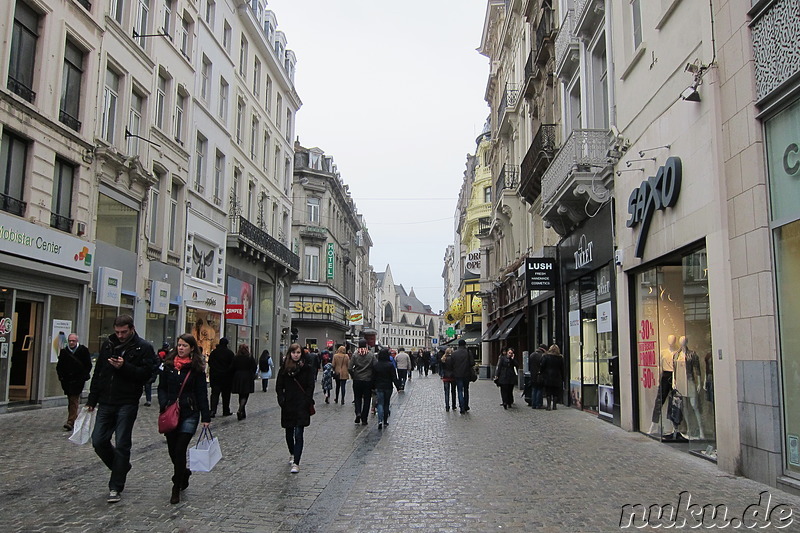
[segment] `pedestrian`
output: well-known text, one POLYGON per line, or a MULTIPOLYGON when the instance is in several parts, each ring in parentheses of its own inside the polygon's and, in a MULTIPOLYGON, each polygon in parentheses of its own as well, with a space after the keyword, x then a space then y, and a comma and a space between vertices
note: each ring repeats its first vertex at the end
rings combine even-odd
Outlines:
POLYGON ((563 387, 563 379, 564 371, 563 367, 564 361, 557 344, 552 344, 542 359, 541 368, 541 373, 543 374, 544 390, 547 405, 546 410, 556 410, 556 405, 562 393, 563 387))
POLYGON ((321 384, 325 399, 325 404, 329 403, 330 392, 333 387, 333 366, 330 362, 324 363, 322 374, 322 380, 321 384))
POLYGON ((440 373, 443 384, 446 411, 449 412, 451 403, 455 411, 456 405, 456 384, 453 371, 452 360, 453 349, 448 347, 441 356, 440 373))
POLYGON ((456 383, 460 414, 464 414, 470 410, 469 403, 469 389, 471 370, 473 363, 472 357, 469 353, 466 347, 466 343, 463 339, 459 339, 458 343, 458 347, 451 356, 453 375, 456 383))
POLYGON ((415 364, 418 371, 419 376, 423 375, 424 366, 423 359, 423 353, 421 349, 416 352, 416 359, 415 364))
POLYGON ((211 352, 208 358, 209 375, 211 390, 211 402, 210 409, 212 419, 216 416, 217 408, 221 394, 222 400, 222 416, 228 416, 233 415, 230 406, 232 389, 233 373, 233 363, 234 355, 233 351, 228 348, 229 342, 227 338, 222 337, 215 349, 211 352))
POLYGON ((350 377, 348 369, 350 364, 350 356, 347 352, 344 346, 341 345, 333 357, 333 375, 336 386, 334 403, 337 403, 340 399, 343 406, 345 402, 346 385, 350 377))
POLYGON ((541 343, 529 357, 529 369, 531 376, 531 407, 535 409, 542 409, 543 405, 543 396, 544 378, 541 369, 542 358, 547 350, 547 346, 541 343))
POLYGON ((438 361, 436 357, 436 354, 426 349, 425 351, 428 355, 428 357, 430 361, 430 367, 431 373, 436 374, 438 374, 438 361))
POLYGON ((186 467, 188 446, 200 422, 207 428, 210 423, 210 414, 204 360, 201 349, 193 335, 186 333, 179 336, 175 348, 169 351, 162 364, 159 376, 158 393, 159 408, 162 414, 175 401, 179 401, 180 413, 178 425, 174 430, 165 434, 169 455, 173 465, 172 486, 170 504, 180 503, 180 492, 188 487, 191 471, 186 467))
POLYGON ((279 369, 275 387, 278 403, 281 409, 281 426, 285 431, 286 441, 290 455, 291 473, 298 473, 304 442, 304 428, 309 426, 314 403, 313 394, 315 383, 315 371, 303 356, 301 348, 297 343, 289 346, 284 365, 279 369))
POLYGON ((430 352, 427 350, 423 350, 425 351, 420 350, 420 358, 422 362, 422 370, 424 370, 424 374, 427 378, 429 372, 430 366, 430 352))
POLYGON ((56 372, 63 391, 68 400, 68 416, 63 428, 67 431, 72 431, 77 416, 80 403, 80 397, 86 382, 90 377, 92 366, 91 357, 87 347, 80 344, 78 335, 73 332, 67 336, 67 346, 63 347, 59 352, 56 367, 56 372))
POLYGON ((144 386, 154 372, 153 363, 156 357, 152 345, 140 337, 136 332, 133 319, 130 315, 119 315, 113 322, 114 331, 101 346, 92 378, 86 409, 92 411, 97 408, 96 420, 91 439, 95 451, 111 472, 109 483, 108 503, 120 502, 130 468, 131 436, 144 386), (111 444, 112 433, 115 438, 115 445, 111 444))
POLYGON ((262 392, 266 392, 268 388, 269 379, 272 378, 274 366, 268 349, 264 349, 259 359, 259 371, 262 384, 262 392))
POLYGON ((498 361, 495 378, 497 384, 500 388, 502 405, 507 410, 514 402, 513 391, 518 379, 517 363, 515 357, 514 349, 506 347, 501 350, 501 355, 498 361))
POLYGON ((318 375, 322 365, 321 360, 321 356, 316 348, 312 351, 308 352, 304 359, 306 360, 313 370, 314 374, 314 381, 318 380, 318 375))
POLYGON ((251 355, 248 344, 241 344, 238 348, 232 364, 233 375, 232 384, 232 393, 238 394, 238 401, 237 420, 241 421, 246 418, 246 405, 250 394, 254 392, 254 378, 257 366, 255 359, 251 355))
POLYGON ((380 431, 384 426, 388 426, 388 420, 390 413, 390 402, 393 385, 398 391, 402 389, 397 370, 389 359, 390 354, 388 349, 384 348, 378 352, 377 359, 373 365, 373 380, 377 398, 377 406, 378 428, 380 431))
POLYGON ((355 399, 355 424, 367 425, 373 384, 373 364, 375 360, 375 356, 368 350, 366 340, 360 339, 358 347, 350 362, 349 372, 353 380, 353 391, 355 399))
POLYGON ((411 358, 405 351, 403 347, 400 347, 396 356, 395 357, 395 361, 397 368, 398 377, 401 384, 400 390, 404 390, 405 386, 411 366, 411 358))

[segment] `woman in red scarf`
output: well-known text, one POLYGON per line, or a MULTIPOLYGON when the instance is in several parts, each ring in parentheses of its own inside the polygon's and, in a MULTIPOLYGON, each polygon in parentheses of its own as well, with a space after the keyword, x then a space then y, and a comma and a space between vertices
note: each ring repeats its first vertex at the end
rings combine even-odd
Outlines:
POLYGON ((176 429, 166 434, 169 453, 173 465, 172 488, 170 503, 175 504, 180 503, 180 492, 188 487, 188 483, 191 472, 186 466, 188 445, 200 422, 207 428, 210 423, 210 416, 204 360, 199 345, 192 334, 183 334, 177 340, 176 347, 167 354, 160 368, 158 391, 158 399, 161 412, 177 400, 180 404, 180 419, 176 429), (184 381, 183 392, 178 396, 184 381))

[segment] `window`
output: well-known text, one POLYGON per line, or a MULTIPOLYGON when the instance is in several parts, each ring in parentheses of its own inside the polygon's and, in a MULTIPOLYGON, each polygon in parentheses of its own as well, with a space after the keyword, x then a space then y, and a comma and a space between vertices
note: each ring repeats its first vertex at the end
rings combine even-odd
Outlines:
POLYGON ((291 187, 291 182, 292 170, 291 166, 292 164, 291 159, 287 157, 284 162, 284 191, 288 194, 291 187))
POLYGON ((320 202, 319 198, 311 197, 307 199, 308 222, 318 224, 320 216, 320 202))
POLYGON ((259 97, 260 91, 261 66, 260 60, 256 56, 254 59, 253 91, 254 97, 259 97))
POLYGON ((315 246, 305 246, 304 262, 305 264, 305 281, 319 281, 319 264, 320 248, 315 246))
POLYGON ((275 117, 276 124, 277 128, 281 128, 282 101, 282 96, 278 93, 277 97, 275 117))
POLYGON ((124 6, 124 0, 111 0, 111 16, 117 23, 122 24, 123 20, 124 6))
POLYGON ((183 144, 184 115, 185 111, 186 96, 179 92, 176 99, 175 118, 175 140, 182 144, 183 144))
POLYGON ((237 103, 236 131, 236 140, 237 144, 241 144, 243 140, 243 125, 245 110, 245 106, 243 100, 238 100, 237 103))
POLYGON ((230 54, 231 50, 231 39, 232 31, 231 27, 225 19, 223 29, 223 46, 226 51, 230 54))
POLYGON ((210 89, 210 80, 212 71, 212 67, 211 62, 207 56, 203 55, 201 69, 201 98, 206 101, 208 101, 210 89))
POLYGON ((80 99, 83 69, 83 51, 75 45, 68 39, 65 45, 62 86, 59 115, 59 121, 76 131, 80 131, 81 123, 78 119, 80 110, 80 99))
POLYGON ((195 190, 200 194, 204 194, 206 157, 207 153, 207 140, 203 135, 198 132, 196 142, 196 162, 194 186, 195 190))
POLYGON ((492 201, 492 188, 493 187, 489 186, 484 188, 484 202, 487 203, 491 203, 492 201))
POLYGON ((249 221, 254 221, 253 212, 255 200, 255 184, 253 181, 249 181, 248 186, 248 193, 246 209, 246 214, 245 218, 249 221))
POLYGON ((218 115, 223 122, 227 124, 228 96, 229 98, 229 86, 224 78, 220 78, 220 97, 218 115))
POLYGON ((172 188, 170 196, 169 244, 169 250, 173 252, 177 251, 178 219, 178 209, 180 192, 181 186, 177 183, 172 183, 172 188))
POLYGON ((233 175, 233 180, 231 192, 231 212, 233 212, 241 207, 239 203, 239 189, 241 181, 241 170, 235 167, 233 175))
POLYGON ((119 75, 109 68, 106 72, 106 79, 104 91, 104 97, 102 123, 102 131, 101 135, 103 139, 112 144, 114 143, 119 85, 120 82, 119 75))
POLYGON ((38 35, 39 15, 25 3, 21 0, 17 0, 14 18, 9 68, 8 89, 31 103, 35 100, 35 93, 32 89, 33 85, 34 67, 38 35))
POLYGON ((28 142, 4 129, 2 137, 2 143, 0 147, 0 210, 20 216, 24 215, 26 204, 22 202, 24 179, 26 173, 28 142))
POLYGON ((262 168, 266 173, 268 170, 268 163, 270 151, 270 135, 268 130, 264 130, 262 153, 263 157, 262 162, 262 168))
POLYGON ((265 108, 268 112, 271 110, 272 90, 272 85, 273 85, 271 77, 268 75, 266 76, 265 93, 265 108))
POLYGON ((221 206, 222 202, 221 198, 225 168, 225 155, 218 150, 217 149, 215 159, 214 187, 213 196, 214 205, 221 206))
MULTIPOLYGON (((157 187, 152 187, 149 204, 150 215, 149 220, 149 228, 148 239, 151 244, 158 244, 158 223, 159 201, 159 191, 157 187)), ((158 182, 160 185, 162 176, 157 173, 155 174, 158 178, 158 182)))
POLYGON ((642 26, 641 11, 640 0, 631 0, 632 23, 634 51, 642 44, 642 26))
POLYGON ((287 105, 286 116, 286 140, 291 143, 292 139, 292 113, 291 109, 287 105))
POLYGON ((181 21, 181 52, 187 59, 191 59, 191 22, 184 17, 181 21))
POLYGON ((215 16, 215 9, 216 5, 214 0, 207 0, 205 14, 205 20, 207 24, 213 28, 215 16))
POLYGON ((241 38, 240 50, 239 65, 239 72, 241 76, 245 79, 247 78, 246 71, 246 66, 248 62, 248 43, 245 37, 243 35, 241 38))
POLYGON ((279 178, 278 174, 280 169, 281 149, 278 142, 276 142, 274 157, 273 167, 274 177, 277 184, 279 178))
POLYGON ((127 153, 130 155, 134 155, 138 154, 139 146, 139 140, 136 136, 141 135, 141 130, 142 116, 144 104, 144 97, 136 91, 134 90, 131 96, 131 105, 128 124, 128 129, 132 135, 127 139, 128 143, 128 148, 127 153))
POLYGON ((251 125, 250 150, 251 159, 255 161, 257 156, 257 147, 259 126, 259 122, 255 114, 252 118, 251 125))
POLYGON ((119 248, 133 252, 137 252, 137 238, 139 234, 138 225, 138 218, 139 212, 133 206, 123 203, 100 192, 98 200, 96 223, 96 236, 97 240, 110 244, 119 248))
POLYGON ((134 38, 141 48, 145 48, 145 38, 141 36, 148 34, 149 0, 138 0, 138 5, 136 13, 136 18, 133 32, 134 38))
POLYGON ((162 74, 158 74, 158 78, 156 94, 156 126, 163 130, 165 121, 166 99, 168 81, 162 74))
POLYGON ((164 15, 162 28, 162 32, 167 36, 171 38, 172 30, 172 19, 174 0, 164 0, 164 15))

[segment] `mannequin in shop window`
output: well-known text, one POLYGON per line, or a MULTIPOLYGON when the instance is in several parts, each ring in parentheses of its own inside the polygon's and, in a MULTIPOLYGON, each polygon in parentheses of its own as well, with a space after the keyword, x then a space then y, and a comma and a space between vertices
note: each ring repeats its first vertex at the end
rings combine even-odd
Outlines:
POLYGON ((662 417, 662 408, 673 388, 673 378, 675 357, 679 350, 676 335, 671 334, 667 336, 667 347, 661 350, 660 359, 661 377, 652 416, 652 421, 650 429, 648 433, 653 434, 658 433, 659 427, 659 421, 663 419, 663 423, 672 429, 669 431, 663 431, 664 434, 673 434, 676 430, 672 422, 668 420, 666 416, 662 417))
POLYGON ((691 438, 694 431, 689 425, 690 417, 688 413, 690 410, 696 423, 696 429, 699 434, 699 439, 704 441, 705 437, 699 410, 700 404, 699 398, 702 387, 702 381, 700 359, 696 352, 688 348, 688 339, 684 336, 679 338, 680 349, 675 355, 674 365, 673 386, 688 402, 692 409, 688 409, 684 401, 684 416, 686 420, 687 428, 691 438))

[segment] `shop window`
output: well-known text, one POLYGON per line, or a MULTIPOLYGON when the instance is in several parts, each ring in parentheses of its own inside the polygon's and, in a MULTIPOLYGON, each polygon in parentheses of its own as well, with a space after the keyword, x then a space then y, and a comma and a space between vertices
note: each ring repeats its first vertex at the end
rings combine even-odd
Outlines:
POLYGON ((702 249, 636 274, 636 301, 637 361, 639 404, 639 425, 641 429, 666 441, 706 441, 697 449, 705 451, 709 441, 715 442, 715 416, 712 348, 706 250, 702 249), (668 399, 673 390, 683 397, 683 419, 677 424, 667 418, 668 399))
POLYGON ((213 349, 218 345, 220 337, 221 314, 213 311, 191 308, 187 308, 186 315, 186 323, 185 330, 193 335, 197 341, 204 355, 208 356, 213 349))
MULTIPOLYGON (((81 338, 81 343, 86 345, 92 355, 93 359, 98 355, 102 344, 114 332, 113 323, 116 317, 120 315, 127 314, 134 316, 134 296, 122 294, 119 308, 92 303, 89 324, 89 335, 85 341, 81 338)), ((93 302, 97 299, 94 293, 91 298, 93 302)))
MULTIPOLYGON (((52 296, 50 302, 50 319, 47 324, 51 341, 48 348, 51 352, 46 354, 45 377, 45 388, 44 397, 62 396, 63 392, 56 371, 56 366, 58 355, 61 349, 66 346, 66 340, 70 333, 75 332, 77 328, 77 317, 78 301, 72 298, 52 296)), ((79 339, 80 344, 86 344, 85 339, 79 339)), ((88 389, 89 381, 84 385, 88 389)))

